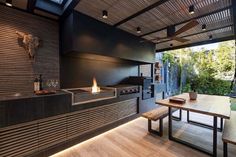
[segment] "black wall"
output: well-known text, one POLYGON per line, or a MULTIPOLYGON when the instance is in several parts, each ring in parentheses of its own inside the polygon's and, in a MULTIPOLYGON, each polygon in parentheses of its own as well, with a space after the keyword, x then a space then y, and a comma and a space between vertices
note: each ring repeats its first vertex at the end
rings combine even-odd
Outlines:
POLYGON ((99 85, 100 86, 104 86, 118 84, 124 79, 129 76, 138 76, 138 66, 137 64, 130 61, 127 61, 117 60, 113 58, 101 56, 93 55, 91 55, 90 54, 88 58, 86 53, 86 57, 64 56, 61 60, 61 84, 62 88, 88 87, 92 85, 92 80, 95 76, 99 85))

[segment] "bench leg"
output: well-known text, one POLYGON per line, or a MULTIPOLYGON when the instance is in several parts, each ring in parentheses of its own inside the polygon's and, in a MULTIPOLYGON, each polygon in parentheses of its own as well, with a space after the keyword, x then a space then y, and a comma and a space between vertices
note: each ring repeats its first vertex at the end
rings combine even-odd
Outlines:
POLYGON ((159 121, 159 129, 160 137, 164 136, 163 135, 163 120, 162 117, 159 121))
POLYGON ((163 136, 163 118, 159 119, 159 131, 153 130, 152 127, 152 121, 150 120, 148 120, 148 131, 153 134, 160 136, 160 137, 163 136))
POLYGON ((179 117, 175 116, 172 116, 172 119, 176 121, 181 121, 182 119, 182 109, 179 109, 179 117))
POLYGON ((219 131, 222 132, 223 130, 223 125, 224 121, 223 123, 223 118, 220 118, 220 126, 219 131))
POLYGON ((223 142, 223 146, 224 148, 223 149, 224 157, 228 157, 228 153, 227 144, 226 142, 223 142))

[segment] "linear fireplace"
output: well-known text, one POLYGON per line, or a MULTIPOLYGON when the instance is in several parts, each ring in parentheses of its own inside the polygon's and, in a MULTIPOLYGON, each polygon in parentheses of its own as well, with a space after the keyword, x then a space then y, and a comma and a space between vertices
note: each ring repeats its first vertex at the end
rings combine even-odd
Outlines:
POLYGON ((76 105, 88 103, 98 101, 115 98, 117 97, 117 93, 116 88, 108 87, 99 87, 95 78, 93 78, 93 86, 91 87, 84 87, 78 88, 64 89, 64 91, 65 91, 72 94, 72 105, 76 105))

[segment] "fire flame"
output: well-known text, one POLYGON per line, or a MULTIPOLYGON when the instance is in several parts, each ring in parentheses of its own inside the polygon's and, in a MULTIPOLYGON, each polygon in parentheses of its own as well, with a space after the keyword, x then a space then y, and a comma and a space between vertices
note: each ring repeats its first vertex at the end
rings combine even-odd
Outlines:
POLYGON ((93 78, 93 84, 92 89, 92 93, 99 93, 100 92, 100 88, 97 84, 97 82, 95 78, 93 78))

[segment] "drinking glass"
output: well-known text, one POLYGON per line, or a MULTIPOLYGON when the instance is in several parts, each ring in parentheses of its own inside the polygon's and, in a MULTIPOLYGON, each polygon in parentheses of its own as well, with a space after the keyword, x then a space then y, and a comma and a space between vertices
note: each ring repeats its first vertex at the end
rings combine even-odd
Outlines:
POLYGON ((51 80, 47 80, 47 82, 46 83, 48 88, 50 89, 52 87, 52 83, 51 80))
POLYGON ((55 82, 55 88, 58 88, 59 86, 59 80, 56 79, 55 82))

